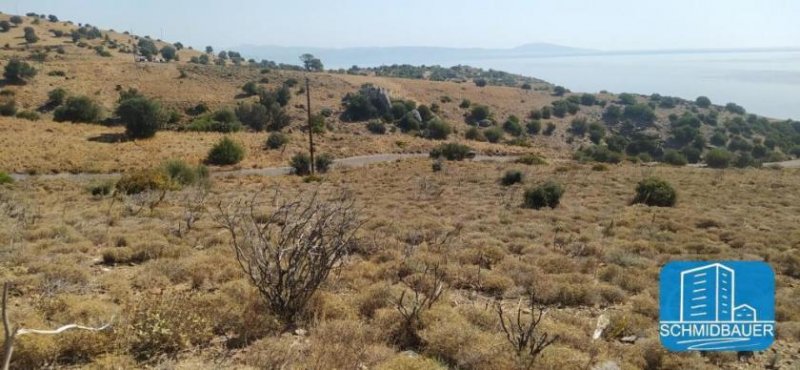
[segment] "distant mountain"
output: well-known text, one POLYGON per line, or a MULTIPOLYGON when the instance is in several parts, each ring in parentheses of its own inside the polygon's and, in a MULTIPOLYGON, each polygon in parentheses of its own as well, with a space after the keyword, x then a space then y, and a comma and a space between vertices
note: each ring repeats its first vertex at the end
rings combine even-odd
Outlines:
POLYGON ((562 56, 591 53, 596 51, 545 43, 532 43, 508 49, 464 48, 432 47, 367 47, 345 48, 322 48, 244 45, 232 48, 248 58, 265 59, 280 63, 299 64, 299 54, 310 53, 322 59, 326 68, 348 68, 354 65, 365 67, 396 64, 429 65, 437 64, 444 65, 452 65, 463 64, 467 61, 474 60, 502 58, 514 58, 536 56, 562 56))

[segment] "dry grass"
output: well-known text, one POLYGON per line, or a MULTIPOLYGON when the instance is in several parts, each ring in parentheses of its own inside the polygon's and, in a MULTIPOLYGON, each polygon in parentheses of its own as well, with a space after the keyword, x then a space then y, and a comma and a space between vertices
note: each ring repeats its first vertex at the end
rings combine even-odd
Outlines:
MULTIPOLYGON (((17 361, 38 366, 57 357, 60 363, 122 364, 131 361, 189 364, 200 358, 232 367, 276 363, 291 367, 324 368, 425 368, 447 366, 469 369, 514 368, 514 357, 502 337, 490 303, 494 296, 513 300, 533 285, 550 307, 543 329, 562 336, 537 362, 539 368, 577 368, 613 360, 624 368, 639 368, 655 361, 682 367, 708 366, 703 358, 654 352, 658 269, 665 261, 682 259, 758 259, 770 261, 778 275, 778 352, 797 351, 800 304, 796 271, 800 236, 793 227, 800 212, 800 172, 765 170, 727 171, 661 167, 613 166, 606 172, 593 172, 589 166, 575 166, 563 173, 555 167, 484 163, 450 163, 442 173, 430 172, 430 161, 421 159, 334 172, 320 184, 308 184, 295 177, 219 179, 213 186, 207 205, 226 202, 254 191, 278 189, 285 192, 351 190, 362 205, 367 220, 356 252, 315 297, 302 322, 307 336, 276 336, 278 327, 236 266, 226 235, 212 222, 209 209, 183 238, 176 234, 190 189, 169 193, 165 202, 151 212, 129 213, 123 201, 92 197, 83 183, 66 181, 24 182, 2 189, 2 277, 15 283, 14 318, 32 326, 47 326, 70 321, 97 322, 117 313, 121 321, 112 333, 73 344, 70 338, 23 338, 17 361), (450 287, 444 299, 422 314, 421 345, 411 357, 395 346, 391 336, 399 319, 393 303, 402 289, 396 277, 416 261, 439 260, 447 256, 446 279, 450 287), (629 206, 637 180, 652 174, 669 180, 680 192, 676 208, 629 206), (522 187, 550 177, 564 183, 567 190, 558 209, 537 211, 520 208, 522 187), (496 180, 509 168, 525 171, 528 184, 503 187, 496 180), (608 313, 612 322, 603 340, 590 340, 598 315, 608 313), (104 254, 137 255, 147 258, 131 258, 111 265, 102 263, 104 254), (420 195, 422 181, 441 190, 430 196, 420 195), (633 334, 643 338, 633 345, 619 343, 619 337, 633 334), (157 324, 170 328, 168 336, 148 332, 157 324), (462 232, 442 246, 443 236, 457 228, 462 232), (124 334, 131 328, 138 330, 136 335, 124 334), (638 275, 635 282, 622 276, 638 275)), ((714 358, 723 367, 733 366, 730 358, 714 358)), ((766 363, 769 355, 756 355, 755 363, 766 363)))

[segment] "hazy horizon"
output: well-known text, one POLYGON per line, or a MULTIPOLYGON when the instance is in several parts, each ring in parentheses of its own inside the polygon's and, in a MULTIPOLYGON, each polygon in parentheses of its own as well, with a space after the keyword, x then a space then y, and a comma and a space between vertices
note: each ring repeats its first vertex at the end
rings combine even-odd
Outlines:
POLYGON ((153 37, 202 48, 209 44, 218 50, 246 45, 320 48, 388 47, 430 47, 508 49, 531 43, 543 43, 603 51, 697 49, 782 48, 800 47, 800 27, 793 18, 800 13, 800 3, 787 0, 770 0, 761 2, 713 0, 699 3, 689 0, 677 0, 668 4, 642 3, 630 0, 609 0, 602 3, 568 0, 555 3, 519 0, 493 3, 445 0, 430 4, 420 0, 383 2, 379 4, 358 0, 331 3, 319 0, 284 2, 246 0, 222 3, 207 0, 159 2, 153 0, 104 2, 95 0, 77 0, 67 3, 54 0, 1 0, 0 12, 24 14, 28 12, 55 14, 59 18, 153 37))

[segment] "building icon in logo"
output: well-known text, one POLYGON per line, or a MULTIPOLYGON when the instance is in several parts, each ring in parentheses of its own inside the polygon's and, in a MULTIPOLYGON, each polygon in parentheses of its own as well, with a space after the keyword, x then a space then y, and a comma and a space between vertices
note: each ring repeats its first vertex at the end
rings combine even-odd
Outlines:
POLYGON ((774 272, 765 262, 750 262, 732 261, 728 262, 670 262, 662 268, 660 286, 660 314, 659 333, 663 345, 673 351, 703 350, 708 351, 753 351, 767 349, 774 339, 775 326, 774 315, 774 272))
POLYGON ((718 263, 708 265, 681 272, 681 314, 680 321, 734 321, 735 270, 718 263))

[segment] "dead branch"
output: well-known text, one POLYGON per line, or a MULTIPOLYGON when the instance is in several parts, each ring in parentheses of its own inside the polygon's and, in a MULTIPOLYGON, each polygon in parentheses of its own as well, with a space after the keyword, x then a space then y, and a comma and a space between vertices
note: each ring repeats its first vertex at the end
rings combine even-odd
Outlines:
POLYGON ((17 337, 28 334, 51 335, 56 335, 73 329, 84 330, 95 332, 105 330, 111 327, 113 319, 104 325, 99 327, 91 327, 74 324, 68 324, 53 330, 18 328, 13 328, 9 322, 7 310, 9 283, 5 282, 3 286, 2 303, 2 317, 4 329, 5 340, 3 365, 2 370, 9 370, 14 347, 14 343, 17 337))
POLYGON ((522 297, 518 303, 515 317, 507 317, 501 302, 496 303, 495 308, 500 320, 501 327, 508 341, 514 349, 520 361, 526 362, 525 368, 529 369, 542 351, 558 339, 558 335, 550 337, 548 333, 539 334, 537 329, 544 315, 545 310, 536 304, 535 292, 530 292, 529 301, 526 315, 522 305, 522 297), (523 316, 528 316, 526 321, 523 316))

